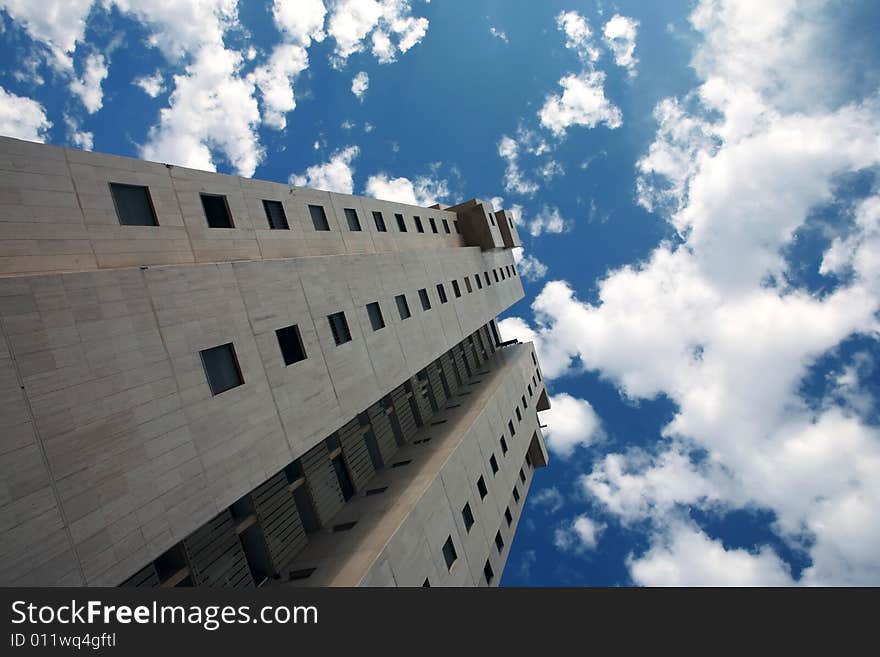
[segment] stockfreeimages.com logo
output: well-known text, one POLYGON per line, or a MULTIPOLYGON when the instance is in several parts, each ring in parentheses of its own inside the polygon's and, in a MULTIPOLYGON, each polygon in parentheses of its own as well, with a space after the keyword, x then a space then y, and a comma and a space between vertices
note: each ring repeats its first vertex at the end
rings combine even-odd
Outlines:
POLYGON ((155 601, 146 605, 109 605, 97 600, 90 600, 84 603, 73 600, 68 604, 50 605, 38 605, 19 600, 12 603, 12 623, 37 625, 52 624, 72 625, 101 623, 110 624, 165 624, 198 625, 209 631, 217 630, 224 625, 256 623, 269 624, 318 624, 318 611, 316 606, 264 606, 255 611, 248 605, 239 606, 225 605, 165 605, 155 601))

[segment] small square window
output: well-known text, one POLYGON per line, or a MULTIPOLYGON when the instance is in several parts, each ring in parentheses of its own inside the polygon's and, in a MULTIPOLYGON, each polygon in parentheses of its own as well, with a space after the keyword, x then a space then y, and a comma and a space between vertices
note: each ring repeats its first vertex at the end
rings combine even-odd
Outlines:
POLYGON ((395 213, 395 218, 400 232, 407 232, 407 228, 405 223, 404 214, 395 213))
POLYGON ((488 492, 483 476, 481 475, 478 480, 477 485, 478 491, 480 495, 481 500, 485 498, 488 494, 488 492))
POLYGON ((429 223, 431 227, 431 229, 433 233, 437 233, 438 232, 435 219, 433 217, 429 217, 429 223))
POLYGON ((158 224, 148 188, 144 186, 140 186, 117 183, 110 183, 111 193, 120 225, 135 226, 158 226, 158 224))
POLYGON ((443 283, 436 285, 437 290, 441 303, 445 304, 448 300, 443 283))
POLYGON ((453 565, 457 559, 457 553, 451 536, 449 536, 443 546, 442 551, 447 568, 451 571, 453 565))
POLYGON ((418 293, 421 304, 424 311, 430 310, 432 306, 426 289, 423 288, 418 290, 418 293))
POLYGON ((234 228, 234 226, 228 206, 226 197, 221 195, 201 194, 200 197, 209 227, 216 228, 234 228))
POLYGON ((461 292, 460 287, 457 280, 452 280, 451 283, 455 297, 460 299, 461 295, 461 292))
POLYGON ((289 226, 283 206, 280 201, 270 200, 263 200, 262 202, 270 229, 277 230, 289 230, 289 226))
POLYGON ((474 279, 477 285, 478 289, 482 289, 483 285, 479 274, 474 274, 474 279))
POLYGON ((470 507, 469 503, 466 503, 463 508, 461 512, 465 527, 466 531, 469 532, 475 522, 473 514, 470 507))
POLYGON ((306 359, 306 356, 301 338, 300 332, 297 325, 292 325, 287 327, 275 330, 279 345, 286 366, 306 359))
POLYGON ((458 234, 460 234, 459 224, 457 220, 453 220, 453 224, 455 232, 458 234))
POLYGON ((468 293, 472 293, 473 291, 469 276, 465 276, 464 278, 465 286, 467 290, 468 293))
POLYGON ((516 486, 515 486, 513 490, 513 496, 514 500, 518 503, 520 500, 520 495, 518 490, 516 486))
POLYGON ((420 217, 418 216, 414 216, 414 220, 417 232, 421 233, 425 233, 423 223, 420 217))
POLYGON ((491 584, 494 578, 494 573, 489 560, 486 560, 484 567, 484 574, 487 584, 491 584))
POLYGON ((504 437, 502 437, 504 436, 500 437, 500 444, 502 451, 503 455, 507 455, 508 449, 507 443, 504 437))
POLYGON ((510 511, 509 507, 506 507, 504 515, 508 526, 511 526, 512 522, 512 515, 510 511))
POLYGON ((367 310, 371 325, 374 331, 377 331, 385 327, 384 319, 378 302, 374 302, 366 305, 367 310))
POLYGON ((450 229, 448 222, 446 219, 442 219, 442 222, 445 233, 449 234, 451 232, 450 229))
POLYGON ((501 553, 504 547, 504 543, 503 538, 500 533, 500 531, 497 531, 495 537, 495 544, 498 552, 501 553))
POLYGON ((337 346, 353 340, 343 311, 326 316, 328 320, 333 336, 334 340, 337 346))
POLYGON ((201 359, 212 394, 216 396, 232 388, 239 386, 244 383, 232 342, 223 345, 200 351, 201 359))
POLYGON ((387 227, 383 216, 380 211, 373 211, 372 214, 376 228, 378 232, 387 232, 387 227))
POLYGON ((309 212, 314 226, 315 230, 320 231, 329 231, 330 229, 327 217, 323 206, 317 205, 308 205, 309 212))
POLYGON ((499 470, 499 469, 496 458, 494 454, 493 453, 490 457, 489 461, 492 472, 493 475, 497 474, 499 470))
POLYGON ((401 320, 405 320, 411 317, 411 313, 405 295, 401 294, 396 296, 395 299, 401 320))
POLYGON ((348 226, 351 231, 361 231, 362 229, 356 210, 352 208, 345 208, 344 211, 348 226))

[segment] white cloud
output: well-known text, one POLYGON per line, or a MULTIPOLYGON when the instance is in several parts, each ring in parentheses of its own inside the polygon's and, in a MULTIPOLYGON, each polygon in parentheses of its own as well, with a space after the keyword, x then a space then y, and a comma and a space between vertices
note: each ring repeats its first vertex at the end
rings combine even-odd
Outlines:
POLYGON ((81 77, 70 82, 70 89, 73 94, 78 96, 89 113, 94 113, 101 109, 103 102, 102 84, 108 73, 108 68, 104 56, 95 52, 87 57, 83 65, 84 69, 81 77))
POLYGON ((89 151, 93 150, 94 142, 94 137, 93 132, 82 130, 81 126, 77 120, 70 116, 65 115, 64 119, 67 130, 67 135, 71 144, 78 148, 89 151))
POLYGON ((75 50, 77 42, 82 41, 85 32, 86 20, 94 0, 44 0, 37 2, 30 0, 3 0, 2 6, 16 22, 20 23, 32 38, 45 44, 55 57, 52 63, 70 71, 73 65, 69 55, 75 50))
POLYGON ((630 76, 635 76, 638 60, 634 55, 636 43, 637 29, 639 24, 637 20, 617 14, 615 14, 604 26, 603 34, 605 43, 613 52, 615 63, 619 66, 627 69, 630 76))
POLYGON ((504 42, 505 44, 509 42, 507 34, 505 32, 498 29, 493 26, 489 26, 489 31, 490 35, 504 42))
POLYGON ((326 37, 323 30, 326 13, 326 8, 322 0, 275 0, 273 4, 273 17, 276 25, 282 32, 287 42, 308 47, 312 40, 320 42, 326 37))
POLYGON ((512 193, 528 196, 533 196, 539 189, 537 183, 526 178, 520 169, 519 162, 519 147, 518 141, 504 134, 498 144, 498 154, 505 161, 506 165, 504 181, 505 190, 512 193))
POLYGON ((369 86, 369 76, 364 70, 355 75, 352 81, 351 88, 352 93, 357 97, 359 101, 363 101, 363 98, 369 86))
POLYGON ((600 537, 606 528, 605 523, 600 523, 584 515, 579 515, 568 523, 556 529, 554 533, 554 544, 560 551, 582 554, 596 549, 600 537))
POLYGON ((334 61, 335 65, 341 68, 352 54, 363 51, 366 47, 367 39, 371 44, 371 51, 381 64, 395 61, 398 55, 406 52, 424 38, 430 22, 424 17, 412 17, 410 3, 406 0, 337 0, 332 5, 327 25, 327 33, 335 40, 334 61))
POLYGON ((605 124, 610 130, 622 126, 622 116, 620 110, 605 97, 604 90, 605 73, 587 70, 577 74, 566 75, 558 82, 563 89, 562 94, 550 94, 539 112, 540 123, 546 128, 550 130, 557 136, 562 136, 571 125, 578 125, 593 128, 600 124, 605 124))
POLYGON ((157 70, 153 75, 147 76, 142 76, 134 79, 132 83, 142 89, 146 94, 152 98, 155 98, 164 92, 164 79, 160 71, 157 70))
POLYGON ((826 90, 813 84, 836 58, 822 34, 835 31, 836 10, 783 2, 768 6, 709 0, 697 5, 691 21, 705 36, 693 59, 702 84, 688 97, 661 101, 655 112, 660 126, 654 143, 639 163, 641 202, 666 213, 680 243, 662 243, 643 262, 609 272, 599 283, 595 302, 582 302, 564 281, 550 281, 534 302, 535 327, 512 317, 501 322, 506 328, 534 336, 547 378, 584 368, 596 371, 634 401, 666 395, 678 408, 653 453, 606 454, 585 478, 586 491, 622 522, 648 522, 656 535, 648 553, 629 562, 633 579, 640 582, 787 583, 791 577, 769 547, 731 551, 694 528, 676 526, 675 506, 684 504, 708 510, 767 509, 775 515, 774 531, 793 548, 805 551, 811 562, 797 581, 810 584, 875 584, 880 582, 880 480, 880 429, 864 422, 849 403, 808 406, 797 392, 812 363, 855 333, 876 339, 880 333, 880 268, 878 259, 876 194, 856 204, 852 232, 834 240, 823 258, 823 271, 853 273, 823 295, 767 281, 785 281, 789 266, 781 253, 816 206, 835 199, 835 181, 844 174, 880 165, 880 100, 871 94, 846 96, 838 79, 826 90))
POLYGON ((212 149, 221 153, 239 175, 249 177, 253 175, 263 155, 256 132, 260 119, 254 84, 238 75, 243 60, 241 54, 221 47, 206 46, 196 54, 193 62, 187 66, 184 74, 174 76, 175 89, 170 95, 168 107, 161 109, 159 123, 151 128, 147 142, 141 147, 141 156, 147 159, 167 162, 210 171, 217 170, 212 149))
POLYGON ((289 181, 293 185, 349 194, 354 193, 352 161, 359 155, 359 147, 352 145, 333 153, 329 161, 309 167, 304 174, 291 175, 289 181))
POLYGON ((561 458, 570 458, 578 447, 586 447, 602 439, 604 435, 600 419, 588 401, 576 398, 564 392, 549 396, 550 410, 542 411, 541 419, 547 426, 544 432, 548 448, 561 458))
POLYGON ((561 510, 564 505, 564 497, 557 487, 554 486, 534 491, 529 495, 529 504, 532 506, 545 509, 550 514, 554 514, 561 510))
POLYGON ((536 257, 531 255, 525 255, 522 248, 515 248, 513 252, 518 274, 526 280, 533 282, 544 278, 548 270, 547 266, 536 257))
POLYGON ((765 547, 753 553, 742 549, 726 549, 720 541, 712 539, 697 528, 683 522, 676 522, 664 535, 655 536, 650 549, 638 558, 630 556, 628 563, 633 580, 637 584, 645 586, 785 586, 793 583, 787 566, 769 549, 765 547))
POLYGON ((413 180, 404 177, 390 178, 384 172, 369 177, 365 187, 366 195, 378 199, 425 207, 438 203, 449 195, 448 182, 444 179, 437 179, 426 176, 420 176, 413 180))
POLYGON ((592 32, 585 17, 575 11, 569 11, 558 14, 556 19, 558 29, 564 32, 566 36, 565 47, 575 51, 581 59, 587 62, 595 62, 598 58, 600 53, 597 47, 592 43, 592 32))
POLYGON ((37 142, 44 142, 47 136, 47 131, 52 127, 52 123, 47 119, 44 107, 37 101, 11 93, 0 87, 0 134, 25 140, 37 142))
POLYGON ((562 217, 558 208, 551 206, 544 206, 532 220, 528 221, 528 225, 529 231, 532 236, 536 237, 544 233, 561 233, 568 229, 570 223, 562 217))
POLYGON ((264 110, 263 121, 270 127, 280 130, 286 128, 286 114, 295 109, 296 105, 293 84, 298 75, 308 68, 309 63, 307 51, 303 46, 292 43, 281 43, 274 48, 268 61, 254 70, 247 78, 248 82, 256 85, 260 91, 264 110))

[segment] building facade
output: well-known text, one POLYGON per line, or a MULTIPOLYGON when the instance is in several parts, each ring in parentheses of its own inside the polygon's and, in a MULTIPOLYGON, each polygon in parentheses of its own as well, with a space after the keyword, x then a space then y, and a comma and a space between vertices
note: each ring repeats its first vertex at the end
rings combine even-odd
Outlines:
POLYGON ((0 581, 3 585, 212 586, 497 585, 535 469, 548 463, 537 412, 550 406, 533 345, 501 342, 493 318, 524 296, 511 251, 520 242, 510 215, 476 199, 453 207, 415 207, 0 137, 0 522, 2 529, 0 581))

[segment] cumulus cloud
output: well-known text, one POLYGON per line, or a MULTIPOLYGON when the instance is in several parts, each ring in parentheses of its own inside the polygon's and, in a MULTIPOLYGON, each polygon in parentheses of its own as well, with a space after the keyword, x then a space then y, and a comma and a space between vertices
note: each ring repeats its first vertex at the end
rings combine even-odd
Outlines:
POLYGON ((633 401, 665 395, 676 404, 676 412, 653 451, 606 454, 582 480, 587 492, 621 522, 646 522, 653 528, 650 550, 629 562, 633 580, 642 583, 789 583, 792 577, 768 545, 732 551, 693 526, 676 524, 676 505, 694 506, 710 512, 746 508, 768 509, 775 516, 772 528, 792 548, 806 552, 810 562, 797 581, 810 584, 880 584, 880 526, 873 520, 880 511, 880 429, 864 422, 849 404, 807 405, 797 392, 812 363, 854 334, 879 337, 880 283, 876 236, 876 191, 856 204, 852 231, 832 241, 822 260, 822 271, 848 273, 822 296, 786 283, 789 266, 782 252, 816 206, 838 200, 835 183, 842 175, 880 166, 880 102, 874 94, 844 94, 838 80, 825 89, 810 83, 832 58, 823 35, 847 19, 835 9, 781 2, 755 12, 741 3, 707 0, 695 7, 691 21, 704 34, 693 60, 701 84, 688 96, 663 100, 655 109, 659 132, 639 164, 639 201, 664 215, 679 234, 676 243, 661 243, 643 262, 611 271, 599 282, 596 300, 583 302, 564 281, 550 281, 534 302, 535 326, 511 317, 500 324, 535 338, 547 378, 586 368, 597 371, 633 401))
POLYGON ((277 45, 266 63, 256 68, 247 78, 248 84, 253 84, 259 89, 264 110, 263 121, 270 127, 280 130, 286 128, 286 114, 295 109, 296 103, 293 84, 298 75, 308 68, 309 63, 307 51, 302 45, 291 43, 283 43, 277 45))
POLYGON ((96 53, 88 56, 83 65, 83 72, 80 77, 71 81, 70 89, 73 94, 79 97, 88 113, 96 113, 103 105, 103 95, 102 84, 108 73, 108 67, 103 55, 96 53))
POLYGON ((405 177, 390 178, 386 173, 379 173, 368 178, 365 188, 366 195, 378 199, 425 207, 431 206, 445 199, 449 194, 448 180, 443 179, 437 179, 427 176, 420 176, 412 180, 405 177))
POLYGON ((529 499, 529 504, 535 507, 544 509, 548 514, 555 514, 563 508, 564 504, 564 497, 557 487, 554 486, 531 492, 529 499))
POLYGON ((67 130, 67 135, 68 139, 72 145, 78 148, 89 151, 93 150, 94 142, 94 137, 93 133, 82 129, 79 121, 69 115, 65 115, 64 120, 67 130))
POLYGON ((308 47, 313 40, 319 42, 325 38, 324 25, 326 13, 326 8, 322 0, 275 0, 273 4, 273 14, 274 22, 284 36, 286 42, 308 47))
POLYGON ((527 255, 523 253, 523 249, 518 248, 513 251, 518 273, 523 279, 534 282, 545 277, 548 270, 547 266, 536 257, 532 255, 527 255))
POLYGON ((576 125, 593 128, 600 124, 604 124, 611 129, 619 128, 622 123, 621 111, 605 97, 604 90, 605 73, 598 71, 588 71, 577 74, 571 74, 560 79, 559 84, 563 90, 561 94, 550 94, 539 112, 540 123, 557 136, 562 136, 569 127, 576 125))
POLYGON ((585 515, 580 515, 554 531, 554 546, 561 551, 581 554, 595 550, 601 535, 607 527, 604 523, 598 522, 585 515))
POLYGON ((152 98, 155 98, 164 92, 164 79, 160 71, 156 71, 153 75, 139 77, 133 80, 132 83, 142 89, 146 94, 152 98))
POLYGON ((544 233, 561 233, 568 229, 570 223, 563 218, 558 208, 554 206, 543 206, 539 212, 528 223, 529 232, 534 238, 544 233))
POLYGON ((504 134, 498 144, 498 154, 506 163, 504 182, 505 190, 509 192, 532 197, 539 189, 537 183, 525 177, 519 166, 519 143, 513 138, 504 134))
POLYGON ((4 0, 3 7, 15 21, 22 25, 32 39, 44 43, 54 56, 51 62, 62 69, 72 70, 73 64, 70 54, 75 50, 77 42, 82 41, 85 32, 86 20, 94 0, 45 0, 41 2, 30 0, 4 0))
POLYGON ((636 43, 637 29, 640 22, 636 20, 616 13, 605 25, 603 31, 604 41, 613 53, 615 62, 618 66, 626 68, 631 77, 636 76, 636 67, 638 60, 634 54, 636 43))
POLYGON ((594 62, 599 58, 600 52, 593 42, 593 36, 587 20, 576 11, 569 11, 558 14, 556 20, 558 29, 564 33, 566 37, 565 47, 574 50, 583 61, 594 62))
POLYGON ((335 41, 334 64, 341 68, 352 54, 365 50, 369 40, 371 53, 382 63, 394 62, 398 55, 406 52, 421 41, 427 33, 429 22, 425 17, 413 17, 411 7, 407 0, 337 0, 332 5, 327 23, 327 32, 335 41))
POLYGON ((52 123, 47 119, 44 107, 38 102, 30 98, 19 96, 0 87, 0 134, 11 137, 37 142, 45 142, 47 131, 52 127, 52 123))
POLYGON ((576 398, 565 392, 549 396, 550 409, 541 412, 541 421, 547 425, 544 433, 548 448, 561 458, 570 458, 577 448, 588 446, 602 439, 604 435, 600 419, 588 401, 576 398))
POLYGON ((333 153, 328 162, 309 167, 304 173, 291 175, 289 181, 293 185, 312 188, 341 193, 351 194, 354 190, 352 161, 359 155, 359 147, 352 145, 333 153))
POLYGON ((369 76, 364 70, 355 75, 352 81, 351 88, 352 93, 362 102, 363 98, 369 86, 369 76))

